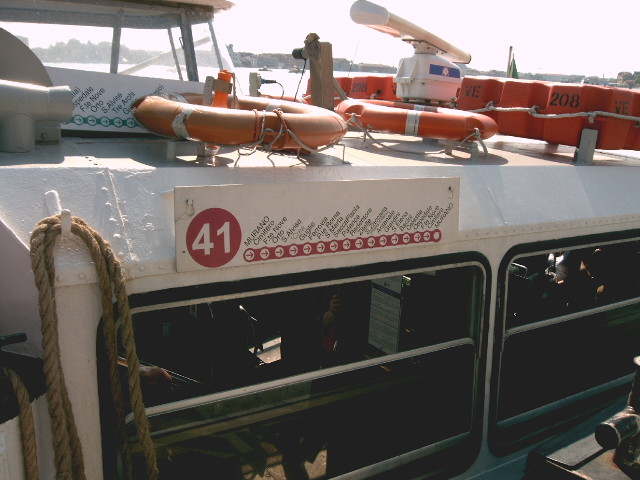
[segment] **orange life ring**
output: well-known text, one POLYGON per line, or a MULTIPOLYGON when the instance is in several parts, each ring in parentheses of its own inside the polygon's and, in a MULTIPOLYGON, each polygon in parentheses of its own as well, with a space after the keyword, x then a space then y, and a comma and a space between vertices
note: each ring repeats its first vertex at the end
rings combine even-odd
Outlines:
POLYGON ((238 98, 239 109, 202 106, 202 94, 185 94, 165 94, 157 96, 148 96, 137 100, 132 106, 133 113, 138 122, 153 133, 170 137, 190 139, 217 145, 251 145, 260 144, 273 150, 292 149, 298 150, 308 148, 315 149, 338 142, 347 133, 347 125, 340 116, 331 111, 307 104, 254 97, 238 98))
POLYGON ((336 112, 348 121, 354 113, 367 128, 405 135, 450 140, 464 140, 478 129, 483 140, 494 135, 498 130, 496 122, 492 119, 484 115, 447 108, 408 103, 377 100, 349 99, 341 102, 336 108, 336 112))

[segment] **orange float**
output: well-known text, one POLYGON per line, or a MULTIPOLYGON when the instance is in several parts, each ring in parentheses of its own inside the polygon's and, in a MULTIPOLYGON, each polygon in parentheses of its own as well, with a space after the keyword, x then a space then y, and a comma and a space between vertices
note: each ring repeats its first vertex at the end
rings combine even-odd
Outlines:
POLYGON ((334 112, 307 104, 254 97, 237 98, 238 108, 227 108, 202 106, 202 94, 165 94, 138 99, 132 106, 132 111, 137 121, 153 133, 170 137, 188 139, 218 145, 258 145, 265 146, 273 150, 294 149, 315 149, 338 142, 347 132, 346 122, 334 112))
POLYGON ((446 108, 408 103, 377 100, 349 99, 340 103, 336 108, 336 112, 342 116, 345 120, 349 120, 354 114, 364 126, 371 129, 405 135, 450 140, 465 140, 478 130, 482 139, 486 139, 497 133, 498 128, 496 122, 487 116, 479 114, 446 108))
MULTIPOLYGON (((349 98, 356 99, 371 99, 393 101, 400 101, 400 99, 396 94, 396 84, 393 76, 372 76, 340 77, 336 77, 335 79, 342 90, 349 98)), ((310 101, 311 92, 310 83, 310 79, 307 84, 307 91, 303 97, 303 100, 310 101)), ((334 106, 336 106, 342 101, 338 92, 334 89, 334 106)))

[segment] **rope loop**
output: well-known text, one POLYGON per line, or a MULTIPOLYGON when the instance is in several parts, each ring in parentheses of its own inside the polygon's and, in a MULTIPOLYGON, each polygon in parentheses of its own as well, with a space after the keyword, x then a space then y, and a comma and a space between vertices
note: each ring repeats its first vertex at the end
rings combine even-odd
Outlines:
MULTIPOLYGON (((54 285, 55 271, 53 252, 56 238, 61 234, 61 215, 56 215, 42 220, 33 231, 31 238, 31 260, 39 295, 40 314, 42 322, 44 368, 47 385, 47 396, 52 425, 57 479, 83 480, 85 476, 81 444, 79 440, 60 359, 58 324, 54 285)), ((131 314, 121 266, 109 243, 80 217, 71 217, 71 232, 82 240, 88 250, 95 265, 100 287, 103 311, 103 330, 109 363, 110 380, 119 427, 118 446, 124 454, 126 464, 130 461, 130 454, 124 433, 124 411, 117 364, 117 346, 115 328, 115 317, 112 299, 115 295, 121 317, 122 337, 128 364, 128 386, 138 436, 143 447, 148 479, 154 480, 158 478, 157 458, 143 404, 139 373, 140 364, 136 352, 131 314)))

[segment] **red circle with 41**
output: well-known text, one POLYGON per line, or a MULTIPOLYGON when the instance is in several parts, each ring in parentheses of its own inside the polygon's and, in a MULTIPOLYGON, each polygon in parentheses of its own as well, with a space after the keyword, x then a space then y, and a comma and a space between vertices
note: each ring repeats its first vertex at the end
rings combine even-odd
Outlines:
POLYGON ((210 208, 198 213, 192 220, 186 232, 186 245, 190 255, 200 265, 211 268, 223 266, 233 259, 239 250, 241 243, 241 229, 238 221, 232 213, 220 208, 210 208))

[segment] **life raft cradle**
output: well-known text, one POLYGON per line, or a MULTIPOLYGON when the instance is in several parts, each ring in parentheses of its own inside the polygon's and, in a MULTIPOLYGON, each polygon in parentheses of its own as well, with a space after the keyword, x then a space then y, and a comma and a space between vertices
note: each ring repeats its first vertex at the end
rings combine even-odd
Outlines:
POLYGON ((482 113, 494 119, 498 125, 498 131, 502 134, 547 141, 552 144, 559 144, 580 147, 583 132, 598 132, 593 147, 608 150, 626 149, 640 151, 640 92, 618 88, 593 85, 581 85, 539 81, 476 77, 464 77, 456 107, 471 112, 482 113))

